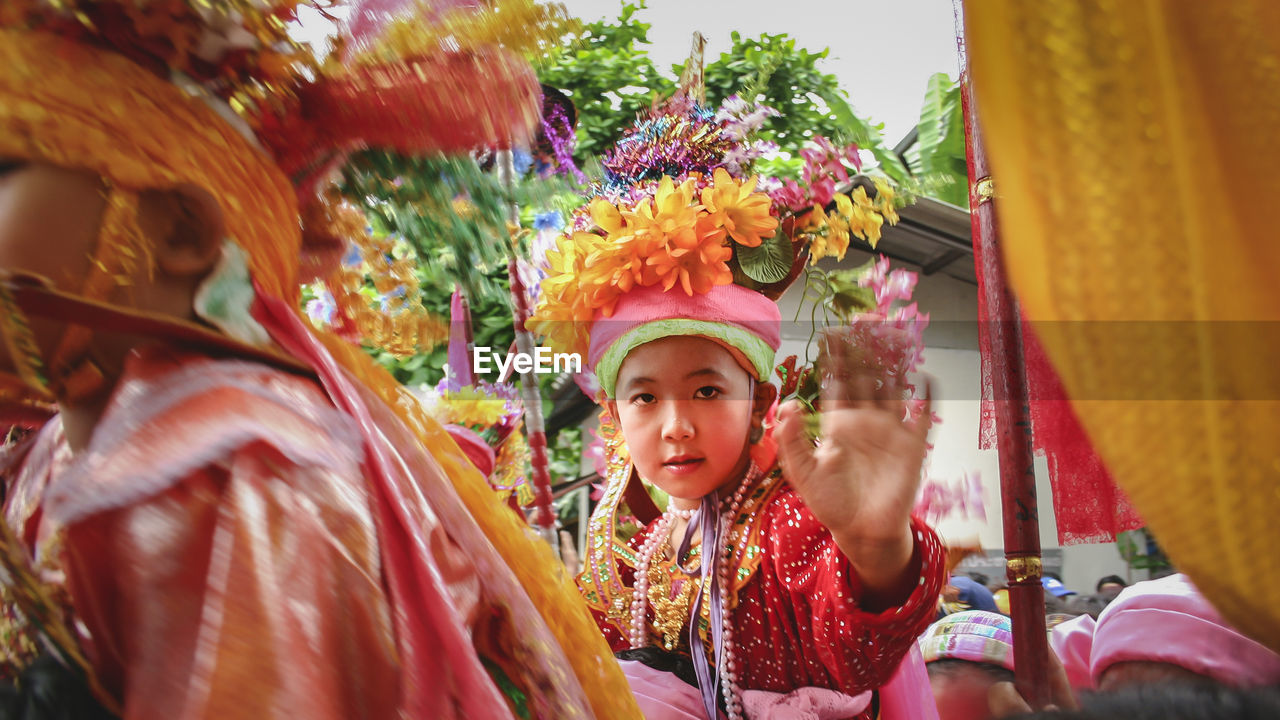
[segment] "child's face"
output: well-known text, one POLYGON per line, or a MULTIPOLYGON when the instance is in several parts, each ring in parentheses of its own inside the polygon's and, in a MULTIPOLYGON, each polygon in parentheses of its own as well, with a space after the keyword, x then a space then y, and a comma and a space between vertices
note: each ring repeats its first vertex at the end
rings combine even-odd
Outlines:
POLYGON ((748 374, 722 345, 700 337, 674 336, 647 343, 630 352, 619 370, 616 398, 611 409, 620 424, 638 474, 687 506, 714 490, 737 481, 746 468, 749 433, 753 417, 752 385, 748 374))
MULTIPOLYGON (((76 292, 86 274, 104 206, 100 179, 92 173, 62 169, 51 165, 0 158, 0 270, 32 273, 47 278, 61 289, 76 292)), ((38 341, 47 351, 57 340, 58 330, 37 318, 29 318, 38 341)), ((0 348, 0 370, 11 371, 12 367, 6 351, 0 348)))

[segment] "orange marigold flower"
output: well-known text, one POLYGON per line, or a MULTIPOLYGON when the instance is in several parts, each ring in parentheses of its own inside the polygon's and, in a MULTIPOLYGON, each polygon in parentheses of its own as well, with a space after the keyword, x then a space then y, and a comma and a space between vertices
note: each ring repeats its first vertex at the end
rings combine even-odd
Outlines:
POLYGON ((638 204, 634 212, 622 214, 636 234, 646 231, 650 234, 666 235, 694 225, 701 206, 692 203, 694 192, 694 179, 689 179, 677 186, 669 176, 663 176, 653 200, 645 200, 638 204))
POLYGON ((758 247, 763 241, 763 236, 771 236, 778 226, 778 220, 770 214, 771 200, 767 194, 753 192, 758 179, 754 176, 739 184, 724 168, 717 168, 713 174, 714 186, 702 189, 701 201, 717 223, 723 226, 736 242, 747 247, 758 247))
POLYGON ((664 290, 670 290, 678 283, 687 295, 700 294, 710 291, 712 287, 731 283, 733 278, 728 262, 732 255, 732 250, 724 244, 724 229, 704 212, 692 226, 667 235, 665 244, 649 257, 646 263, 652 270, 656 280, 663 285, 664 290))

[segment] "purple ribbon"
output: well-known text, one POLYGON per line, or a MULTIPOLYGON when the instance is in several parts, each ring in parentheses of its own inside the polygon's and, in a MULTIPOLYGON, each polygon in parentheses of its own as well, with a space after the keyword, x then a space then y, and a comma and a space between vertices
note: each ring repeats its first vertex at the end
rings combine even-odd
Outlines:
MULTIPOLYGON (((707 719, 713 720, 718 717, 717 702, 719 691, 719 673, 714 676, 702 644, 698 628, 703 597, 704 578, 709 578, 710 626, 716 668, 720 667, 723 660, 724 651, 722 637, 724 611, 716 569, 719 561, 721 540, 721 529, 718 492, 713 492, 704 496, 698 512, 698 524, 702 539, 701 573, 691 611, 689 625, 689 646, 707 719)), ((687 530, 681 546, 681 555, 691 540, 690 534, 687 530)))

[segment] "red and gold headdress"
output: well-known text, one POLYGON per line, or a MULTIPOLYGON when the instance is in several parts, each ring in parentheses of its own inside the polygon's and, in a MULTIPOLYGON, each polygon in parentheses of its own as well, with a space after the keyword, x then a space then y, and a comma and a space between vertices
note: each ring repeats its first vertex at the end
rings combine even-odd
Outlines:
MULTIPOLYGON (((353 151, 371 145, 405 151, 449 151, 528 138, 539 108, 538 86, 529 66, 500 42, 514 40, 505 24, 517 15, 538 27, 521 46, 535 42, 558 16, 527 0, 504 3, 502 23, 492 7, 480 9, 434 4, 434 22, 424 22, 424 5, 408 5, 412 13, 397 20, 384 2, 352 6, 348 29, 325 60, 289 37, 290 22, 304 5, 332 12, 337 3, 173 0, 169 2, 20 0, 0 10, 0 62, 6 69, 0 82, 0 156, 37 160, 98 173, 106 184, 108 204, 90 275, 79 288, 63 288, 91 301, 107 301, 118 287, 150 261, 135 220, 138 191, 194 186, 210 194, 222 208, 229 239, 244 250, 253 280, 266 293, 297 303, 300 255, 334 241, 341 214, 309 209, 300 228, 298 208, 316 205, 316 183, 353 151)), ((47 378, 56 386, 66 383, 76 351, 65 342, 47 378)))
MULTIPOLYGON (((413 398, 358 347, 326 332, 306 330, 298 309, 301 256, 311 242, 330 241, 348 219, 335 212, 309 210, 321 181, 353 151, 372 145, 405 152, 465 150, 481 144, 504 145, 529 138, 537 117, 540 91, 531 69, 516 53, 545 38, 563 14, 524 0, 493 2, 353 2, 332 52, 321 60, 289 37, 290 22, 303 6, 338 15, 339 2, 275 0, 17 0, 0 9, 0 155, 94 172, 103 179, 107 203, 89 276, 71 287, 0 281, 4 335, 42 361, 24 330, 23 313, 48 313, 55 303, 71 328, 44 374, 23 378, 48 401, 68 399, 90 330, 75 325, 85 307, 117 324, 121 317, 154 334, 187 342, 226 343, 240 352, 255 352, 250 339, 228 337, 203 325, 133 311, 119 288, 151 267, 149 248, 137 221, 138 199, 145 190, 196 187, 211 196, 223 213, 229 242, 225 256, 241 256, 254 299, 280 328, 304 328, 290 341, 310 351, 323 342, 332 377, 355 378, 376 393, 448 472, 455 491, 537 608, 563 607, 578 601, 566 582, 553 582, 548 563, 476 474, 459 470, 458 450, 413 398)), ((600 716, 620 716, 631 701, 615 687, 621 679, 595 655, 599 635, 587 618, 570 613, 546 619, 600 716)), ((263 334, 259 354, 276 354, 263 334)))

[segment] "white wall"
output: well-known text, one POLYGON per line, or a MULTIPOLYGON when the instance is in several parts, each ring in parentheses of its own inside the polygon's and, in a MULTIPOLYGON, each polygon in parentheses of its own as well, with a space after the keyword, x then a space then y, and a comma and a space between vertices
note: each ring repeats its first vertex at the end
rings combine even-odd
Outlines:
MULTIPOLYGON (((998 458, 995 450, 978 450, 980 367, 977 337, 977 287, 939 273, 928 277, 921 275, 914 297, 921 311, 931 314, 931 324, 925 334, 926 347, 923 371, 933 376, 934 406, 942 420, 932 431, 933 450, 929 460, 931 476, 944 479, 957 478, 974 470, 981 475, 987 520, 943 521, 938 529, 946 536, 962 539, 976 536, 985 549, 1000 549, 1004 546, 1000 507, 998 458)), ((1063 547, 1063 580, 1068 587, 1083 593, 1092 592, 1098 578, 1113 573, 1127 578, 1128 569, 1113 543, 1063 547)), ((802 279, 780 301, 784 320, 783 345, 778 360, 795 353, 803 360, 810 328, 791 324, 803 285, 802 279)), ((1039 457, 1035 462, 1042 548, 1059 548, 1046 461, 1039 457)), ((859 266, 870 256, 852 250, 843 262, 828 269, 859 266)), ((919 272, 919 267, 897 263, 893 265, 919 272)))

